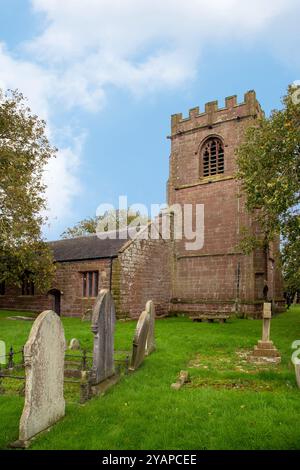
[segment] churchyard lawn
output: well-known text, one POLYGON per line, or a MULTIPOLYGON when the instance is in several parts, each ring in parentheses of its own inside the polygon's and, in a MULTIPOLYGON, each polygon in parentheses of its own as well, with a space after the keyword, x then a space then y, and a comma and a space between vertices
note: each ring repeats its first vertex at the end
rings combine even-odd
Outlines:
MULTIPOLYGON (((233 319, 226 324, 194 323, 183 317, 158 320, 155 326, 157 351, 147 358, 137 371, 126 376, 102 397, 94 398, 82 405, 78 403, 77 392, 67 387, 65 393, 67 405, 65 418, 60 422, 34 440, 31 449, 258 449, 300 449, 300 392, 296 384, 294 368, 291 362, 292 342, 300 338, 300 307, 292 307, 290 311, 273 318, 271 328, 271 337, 282 356, 281 365, 257 366, 246 361, 245 354, 250 351, 261 337, 262 321, 233 319), (191 381, 177 391, 170 388, 181 370, 188 370, 191 381)), ((18 425, 24 398, 17 393, 16 388, 10 381, 5 394, 0 396, 0 448, 4 448, 18 437, 18 425)), ((5 340, 8 347, 13 345, 15 350, 20 349, 26 341, 31 328, 32 322, 7 320, 8 315, 27 315, 23 313, 0 311, 0 340, 5 340)), ((89 324, 74 318, 63 318, 66 339, 78 338, 85 349, 92 351, 93 338, 89 324)), ((117 350, 130 350, 136 322, 117 322, 115 344, 117 350)))

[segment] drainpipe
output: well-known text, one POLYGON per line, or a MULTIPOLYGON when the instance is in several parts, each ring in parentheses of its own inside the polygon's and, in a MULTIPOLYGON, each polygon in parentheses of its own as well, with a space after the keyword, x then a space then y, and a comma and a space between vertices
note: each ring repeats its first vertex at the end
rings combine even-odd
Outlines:
POLYGON ((109 290, 111 293, 112 289, 112 273, 113 263, 113 259, 117 257, 118 256, 111 256, 110 259, 110 273, 109 286, 109 290))

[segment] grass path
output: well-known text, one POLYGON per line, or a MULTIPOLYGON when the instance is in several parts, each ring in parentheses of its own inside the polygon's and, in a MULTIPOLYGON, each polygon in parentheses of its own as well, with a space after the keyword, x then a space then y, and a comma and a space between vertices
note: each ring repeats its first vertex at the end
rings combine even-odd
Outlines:
MULTIPOLYGON (((156 321, 157 351, 148 358, 137 372, 125 377, 103 397, 93 399, 84 405, 67 403, 67 416, 49 431, 40 436, 33 444, 32 449, 288 449, 300 449, 300 428, 298 424, 300 412, 300 392, 297 388, 291 358, 291 343, 300 337, 300 308, 296 307, 272 320, 271 337, 282 355, 282 365, 265 368, 251 366, 244 362, 243 353, 255 345, 261 334, 261 321, 235 319, 226 324, 193 323, 185 318, 173 318, 156 321), (170 386, 181 369, 188 369, 191 376, 191 383, 179 391, 170 390, 170 386)), ((0 449, 17 438, 19 419, 24 400, 18 396, 1 395, 0 400, 0 449)), ((6 319, 8 312, 0 312, 0 338, 17 348, 24 344, 31 326, 29 322, 14 322, 6 319)), ((78 337, 84 346, 91 350, 92 338, 88 324, 76 319, 63 319, 67 339, 78 337)), ((117 323, 116 349, 130 349, 135 322, 117 323)))

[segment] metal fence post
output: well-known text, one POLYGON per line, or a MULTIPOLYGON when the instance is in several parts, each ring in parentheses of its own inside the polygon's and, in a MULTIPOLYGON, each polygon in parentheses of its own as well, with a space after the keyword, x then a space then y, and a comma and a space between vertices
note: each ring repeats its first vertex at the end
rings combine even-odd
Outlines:
POLYGON ((13 369, 14 367, 14 350, 12 346, 11 347, 9 353, 8 369, 13 369))
POLYGON ((24 347, 23 345, 21 352, 22 354, 22 364, 24 367, 25 363, 24 348, 24 347))
POLYGON ((83 371, 87 370, 87 354, 86 350, 83 350, 82 357, 82 369, 83 371))

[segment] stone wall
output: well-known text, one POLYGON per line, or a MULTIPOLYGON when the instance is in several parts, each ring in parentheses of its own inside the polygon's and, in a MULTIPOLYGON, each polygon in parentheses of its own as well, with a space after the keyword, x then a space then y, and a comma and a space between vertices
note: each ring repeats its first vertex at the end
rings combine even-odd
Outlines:
POLYGON ((72 316, 80 316, 93 307, 96 297, 82 297, 82 278, 81 273, 87 271, 99 271, 99 287, 98 292, 102 289, 109 289, 110 285, 110 268, 111 263, 110 259, 100 259, 98 260, 88 260, 77 262, 69 262, 59 263, 56 275, 56 280, 53 284, 53 288, 56 288, 62 291, 61 304, 62 314, 72 316))
MULTIPOLYGON (((98 260, 89 260, 73 262, 71 261, 56 264, 56 271, 55 278, 52 284, 52 289, 58 289, 61 293, 61 314, 69 316, 81 316, 88 310, 92 308, 95 301, 95 297, 82 297, 82 278, 81 273, 87 271, 99 271, 99 289, 106 289, 110 287, 110 279, 111 259, 100 259, 98 260)), ((5 295, 0 297, 0 309, 20 310, 38 312, 45 310, 54 308, 54 299, 52 295, 36 292, 34 296, 22 296, 21 288, 13 286, 7 286, 5 295)))
POLYGON ((116 312, 117 319, 118 318, 122 318, 126 317, 126 315, 121 309, 121 291, 120 286, 121 274, 121 270, 119 258, 114 258, 112 264, 112 280, 111 293, 114 301, 116 312))
POLYGON ((52 299, 46 295, 37 293, 33 296, 29 295, 23 296, 21 288, 14 286, 6 286, 5 291, 5 295, 0 295, 0 309, 15 310, 36 312, 40 312, 46 310, 52 309, 52 299))
POLYGON ((172 241, 159 239, 155 240, 147 240, 135 239, 123 247, 119 255, 120 271, 120 300, 119 315, 135 318, 138 318, 141 313, 145 308, 145 305, 148 300, 153 300, 155 307, 157 316, 167 315, 169 311, 169 305, 171 294, 171 279, 172 241))

